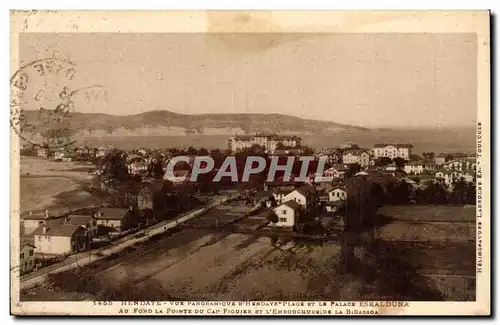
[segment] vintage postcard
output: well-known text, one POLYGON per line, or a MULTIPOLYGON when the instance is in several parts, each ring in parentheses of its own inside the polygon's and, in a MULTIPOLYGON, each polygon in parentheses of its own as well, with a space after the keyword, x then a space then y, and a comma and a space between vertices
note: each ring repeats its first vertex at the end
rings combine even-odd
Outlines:
POLYGON ((463 315, 490 315, 490 12, 484 11, 11 11, 10 125, 11 129, 11 313, 15 315, 246 316, 463 315))

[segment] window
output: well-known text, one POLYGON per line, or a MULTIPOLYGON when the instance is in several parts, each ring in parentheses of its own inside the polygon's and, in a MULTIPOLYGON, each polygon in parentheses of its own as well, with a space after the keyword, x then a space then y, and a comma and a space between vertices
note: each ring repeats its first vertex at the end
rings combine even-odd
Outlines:
POLYGON ((21 259, 24 259, 24 253, 21 253, 20 256, 21 259))
POLYGON ((284 208, 282 211, 282 214, 286 215, 286 211, 287 212, 284 208))
POLYGON ((280 217, 279 220, 281 222, 286 222, 287 220, 288 219, 284 217, 280 217))
POLYGON ((51 237, 50 236, 46 236, 48 242, 50 242, 51 237))
POLYGON ((32 250, 29 251, 29 256, 33 256, 34 251, 32 250))
POLYGON ((39 242, 40 241, 42 240, 42 236, 40 234, 38 237, 39 242))

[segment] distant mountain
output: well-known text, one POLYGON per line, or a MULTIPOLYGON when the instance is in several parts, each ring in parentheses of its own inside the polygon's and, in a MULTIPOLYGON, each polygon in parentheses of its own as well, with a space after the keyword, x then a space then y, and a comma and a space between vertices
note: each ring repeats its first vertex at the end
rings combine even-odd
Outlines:
POLYGON ((370 131, 370 129, 327 121, 320 121, 279 114, 205 114, 193 115, 179 114, 164 110, 165 111, 153 111, 135 115, 119 116, 105 114, 83 113, 73 113, 69 116, 58 120, 50 111, 25 111, 25 117, 29 124, 34 125, 37 133, 42 134, 48 130, 63 127, 67 128, 73 136, 131 136, 164 135, 188 135, 192 134, 207 135, 253 134, 257 132, 270 132, 282 134, 311 135, 317 134, 322 135, 346 132, 363 132, 370 131))

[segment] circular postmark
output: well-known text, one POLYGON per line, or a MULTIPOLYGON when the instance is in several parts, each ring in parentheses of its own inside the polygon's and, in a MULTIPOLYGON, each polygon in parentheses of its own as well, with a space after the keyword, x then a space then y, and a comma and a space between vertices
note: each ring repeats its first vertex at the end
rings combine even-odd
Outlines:
POLYGON ((76 142, 71 137, 75 131, 71 124, 71 117, 78 103, 89 102, 99 97, 107 99, 107 94, 102 86, 75 87, 73 81, 76 74, 76 66, 71 62, 53 58, 49 58, 30 62, 22 66, 11 78, 10 85, 11 98, 10 103, 11 114, 10 123, 12 128, 22 141, 36 148, 56 149, 69 146, 76 142))

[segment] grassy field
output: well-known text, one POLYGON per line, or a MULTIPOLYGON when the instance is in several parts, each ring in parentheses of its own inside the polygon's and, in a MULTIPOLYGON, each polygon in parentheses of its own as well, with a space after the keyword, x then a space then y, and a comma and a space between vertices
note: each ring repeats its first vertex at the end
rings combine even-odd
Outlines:
MULTIPOLYGON (((431 215, 437 211, 447 211, 450 216, 457 207, 418 207, 385 207, 393 214, 403 214, 402 220, 397 220, 387 224, 386 238, 374 242, 362 257, 354 258, 349 273, 342 270, 341 245, 334 243, 313 244, 309 242, 283 239, 276 242, 266 236, 194 228, 187 226, 154 238, 145 244, 137 245, 118 255, 85 268, 72 283, 94 283, 97 278, 106 288, 101 290, 78 288, 82 295, 93 294, 99 299, 134 300, 178 299, 183 300, 426 300, 432 301, 447 300, 463 301, 475 299, 475 244, 467 240, 470 234, 463 234, 455 230, 453 222, 439 224, 440 229, 453 233, 454 241, 447 241, 441 236, 432 237, 426 224, 422 227, 414 227, 413 218, 431 215), (400 233, 415 233, 415 241, 409 242, 399 237, 400 233), (398 232, 393 230, 394 225, 398 226, 398 232)), ((55 293, 41 288, 32 291, 26 299, 41 299, 52 300, 55 293)), ((65 293, 72 293, 75 289, 67 289, 65 293)))
POLYGON ((37 211, 46 209, 57 210, 65 209, 74 206, 85 206, 92 202, 90 195, 81 190, 82 186, 88 183, 91 177, 80 164, 69 162, 56 162, 45 159, 29 157, 21 157, 20 190, 20 209, 22 214, 28 211, 37 211))
MULTIPOLYGON (((341 272, 341 246, 334 244, 313 245, 309 243, 289 241, 283 241, 274 246, 269 237, 232 233, 219 233, 200 229, 184 228, 147 244, 138 246, 113 259, 100 262, 86 269, 84 277, 98 279, 107 286, 106 291, 114 290, 122 292, 120 296, 112 296, 120 300, 150 300, 170 298, 185 300, 383 300, 469 300, 474 299, 475 286, 474 275, 474 246, 467 243, 424 243, 378 242, 363 260, 357 260, 354 266, 355 272, 341 272), (472 254, 472 258, 463 258, 472 254)), ((32 291, 30 298, 39 297, 51 299, 52 293, 43 294, 43 289, 32 291)), ((83 282, 93 282, 86 280, 77 280, 83 282)))
POLYGON ((383 215, 396 220, 407 221, 426 221, 449 222, 475 222, 476 218, 476 210, 475 206, 469 206, 465 207, 463 206, 441 205, 438 206, 434 205, 414 205, 392 206, 388 205, 381 208, 379 212, 383 215))

